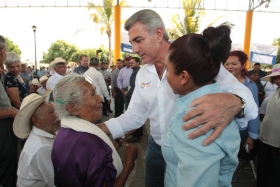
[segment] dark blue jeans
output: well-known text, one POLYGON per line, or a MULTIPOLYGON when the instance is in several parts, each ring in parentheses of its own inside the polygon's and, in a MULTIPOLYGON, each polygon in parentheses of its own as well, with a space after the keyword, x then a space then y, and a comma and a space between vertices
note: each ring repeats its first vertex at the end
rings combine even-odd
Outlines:
POLYGON ((161 150, 161 146, 158 145, 151 136, 149 136, 148 141, 148 146, 145 159, 145 168, 146 166, 145 175, 145 186, 148 187, 164 187, 164 182, 165 164, 166 166, 161 150))

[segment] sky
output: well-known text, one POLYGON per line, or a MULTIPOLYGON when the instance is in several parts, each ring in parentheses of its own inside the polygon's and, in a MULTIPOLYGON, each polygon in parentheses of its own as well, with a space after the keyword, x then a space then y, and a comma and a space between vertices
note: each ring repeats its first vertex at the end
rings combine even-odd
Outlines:
MULTIPOLYGON (((108 39, 106 34, 100 35, 99 26, 93 23, 89 16, 90 12, 85 8, 0 8, 0 13, 1 21, 0 34, 8 38, 18 45, 22 52, 21 58, 23 62, 30 58, 30 61, 34 61, 35 57, 34 38, 34 33, 32 29, 33 24, 37 27, 36 35, 37 55, 37 61, 39 62, 42 58, 42 54, 48 50, 52 43, 58 40, 64 40, 75 45, 80 49, 92 48, 96 48, 103 44, 106 47, 108 47, 108 39)), ((254 12, 251 37, 251 42, 267 45, 271 44, 275 38, 280 38, 280 25, 278 24, 280 16, 280 13, 268 13, 254 12)), ((235 25, 232 30, 231 36, 233 43, 243 43, 245 28, 246 12, 238 11, 220 11, 208 10, 200 22, 200 33, 204 29, 219 16, 223 17, 215 24, 217 25, 223 22, 227 21, 231 22, 235 25)), ((183 11, 182 9, 159 9, 153 9, 158 12, 162 17, 167 27, 170 27, 170 16, 183 11)), ((141 9, 133 8, 123 8, 122 11, 121 19, 125 20, 134 13, 141 9)), ((114 46, 114 36, 112 39, 112 46, 114 46)))

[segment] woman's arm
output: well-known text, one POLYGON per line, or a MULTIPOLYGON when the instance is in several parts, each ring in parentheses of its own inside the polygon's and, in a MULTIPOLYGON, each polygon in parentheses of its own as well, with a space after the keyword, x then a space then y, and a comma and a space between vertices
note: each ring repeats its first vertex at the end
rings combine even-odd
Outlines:
POLYGON ((18 87, 11 87, 6 89, 7 94, 11 101, 14 107, 15 105, 15 108, 20 109, 21 103, 19 94, 18 87))

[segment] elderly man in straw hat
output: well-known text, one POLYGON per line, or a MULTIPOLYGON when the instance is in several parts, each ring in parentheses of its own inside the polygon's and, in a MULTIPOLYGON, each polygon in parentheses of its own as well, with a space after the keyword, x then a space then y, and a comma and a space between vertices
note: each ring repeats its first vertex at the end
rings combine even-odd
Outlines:
POLYGON ((67 66, 66 68, 67 62, 65 60, 60 57, 56 57, 55 60, 50 63, 49 67, 50 71, 54 71, 56 73, 52 75, 47 82, 46 87, 49 90, 53 90, 54 87, 58 80, 62 78, 66 74, 67 66))
POLYGON ((262 80, 274 82, 278 87, 274 93, 270 98, 267 105, 266 109, 266 113, 263 120, 261 125, 259 137, 260 143, 260 148, 258 158, 257 183, 257 187, 278 186, 280 185, 280 135, 279 137, 280 131, 280 123, 279 125, 280 117, 279 118, 280 110, 280 63, 273 66, 271 74, 260 79, 262 80))
POLYGON ((17 173, 18 177, 17 182, 17 186, 21 187, 30 186, 54 186, 54 178, 53 165, 51 159, 51 153, 55 135, 55 132, 59 130, 60 126, 60 122, 56 116, 54 111, 54 107, 52 103, 45 103, 46 96, 40 96, 37 94, 31 94, 23 100, 20 110, 17 115, 14 121, 13 125, 13 129, 16 136, 23 139, 28 138, 21 153, 18 165, 18 169, 17 173))
POLYGON ((48 79, 49 78, 45 75, 43 76, 39 79, 39 83, 40 81, 41 86, 37 91, 39 95, 43 96, 47 90, 46 86, 48 79))
MULTIPOLYGON (((10 100, 5 90, 2 82, 0 80, 0 186, 9 187, 15 187, 17 163, 17 141, 15 136, 12 130, 12 126, 14 118, 18 112, 18 110, 11 106, 10 100)), ((4 62, 6 59, 6 42, 3 36, 0 35, 0 67, 2 67, 4 62)))

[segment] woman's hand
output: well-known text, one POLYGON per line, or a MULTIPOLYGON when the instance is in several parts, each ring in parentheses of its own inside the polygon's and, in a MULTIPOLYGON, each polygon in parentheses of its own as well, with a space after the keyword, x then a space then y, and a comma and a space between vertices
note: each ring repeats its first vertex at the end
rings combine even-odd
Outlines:
POLYGON ((248 137, 245 142, 243 146, 243 147, 247 147, 245 146, 248 145, 248 150, 246 152, 248 153, 253 149, 254 145, 254 139, 253 139, 249 137, 248 137))
POLYGON ((203 143, 204 147, 208 145, 217 139, 220 135, 225 127, 233 120, 235 116, 241 109, 241 100, 232 94, 222 93, 218 93, 216 94, 211 94, 205 95, 192 101, 191 105, 187 107, 196 107, 187 113, 183 118, 184 121, 190 121, 183 125, 183 130, 188 130, 196 127, 202 124, 204 124, 202 127, 193 132, 188 135, 188 138, 193 139, 198 137, 208 132, 209 130, 214 129, 212 133, 203 143), (194 119, 194 117, 198 117, 194 119))

